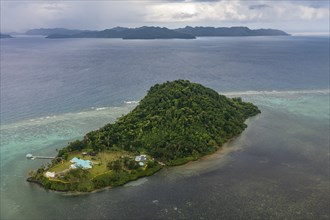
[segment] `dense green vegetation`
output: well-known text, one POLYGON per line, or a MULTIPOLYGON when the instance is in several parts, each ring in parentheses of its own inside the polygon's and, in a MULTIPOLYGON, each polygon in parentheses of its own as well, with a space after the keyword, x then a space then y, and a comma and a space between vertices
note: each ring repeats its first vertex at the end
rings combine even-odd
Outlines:
POLYGON ((178 80, 173 82, 169 82, 151 87, 147 95, 133 111, 122 117, 115 124, 108 124, 99 130, 93 131, 87 134, 82 141, 77 141, 72 143, 66 148, 60 151, 58 156, 62 156, 68 151, 80 150, 86 148, 90 148, 96 151, 102 151, 108 149, 121 149, 136 152, 145 152, 161 161, 170 164, 175 164, 173 161, 188 157, 197 157, 214 151, 220 146, 231 138, 242 132, 246 126, 244 122, 247 118, 255 115, 260 112, 257 107, 250 103, 245 103, 239 98, 231 99, 221 95, 214 91, 199 84, 192 83, 185 80, 178 80))
POLYGON ((53 190, 62 191, 71 191, 88 192, 110 186, 112 187, 124 185, 126 183, 137 179, 141 177, 149 176, 160 170, 161 166, 158 164, 150 161, 147 168, 137 167, 130 171, 124 169, 114 170, 109 170, 109 171, 96 176, 91 176, 90 172, 86 170, 80 168, 71 170, 65 174, 63 178, 58 178, 54 179, 45 177, 44 173, 48 168, 43 167, 32 173, 30 173, 30 177, 28 179, 29 182, 35 182, 43 186, 44 188, 53 190))
MULTIPOLYGON (((167 165, 179 165, 197 159, 204 155, 214 152, 223 144, 243 131, 247 126, 243 123, 246 119, 259 113, 259 109, 251 103, 244 102, 239 98, 228 98, 204 86, 184 80, 178 80, 153 86, 135 109, 128 114, 119 118, 115 123, 106 125, 98 130, 86 134, 83 140, 78 140, 71 143, 66 147, 59 151, 58 157, 67 158, 70 153, 80 151, 102 152, 107 151, 123 151, 130 152, 136 155, 144 153, 156 159, 149 160, 145 169, 138 166, 131 157, 126 157, 110 162, 106 165, 110 171, 96 177, 88 178, 88 174, 84 174, 85 170, 78 174, 68 173, 75 178, 62 180, 70 182, 70 187, 81 192, 82 185, 84 190, 88 191, 110 185, 114 186, 121 185, 126 182, 143 176, 150 175, 162 168, 156 161, 165 163, 167 165), (71 187, 75 181, 76 175, 82 184, 71 187)), ((42 184, 52 189, 56 188, 46 180, 42 177, 42 184)), ((66 183, 55 183, 60 184, 62 189, 66 183)))

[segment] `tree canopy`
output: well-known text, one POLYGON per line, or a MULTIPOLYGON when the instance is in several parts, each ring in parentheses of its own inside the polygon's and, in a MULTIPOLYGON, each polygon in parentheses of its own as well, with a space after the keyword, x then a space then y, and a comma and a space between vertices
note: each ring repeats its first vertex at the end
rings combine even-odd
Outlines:
POLYGON ((142 99, 137 107, 126 115, 121 117, 114 123, 105 125, 104 127, 86 134, 83 140, 74 142, 65 148, 59 151, 59 156, 63 156, 65 153, 76 150, 89 149, 96 151, 101 151, 115 149, 136 152, 144 152, 167 164, 179 164, 187 158, 190 160, 215 151, 224 143, 233 137, 241 133, 246 127, 244 120, 261 112, 257 107, 250 103, 243 102, 241 98, 228 98, 211 89, 195 83, 192 83, 186 80, 177 80, 170 82, 166 82, 162 84, 157 84, 150 88, 146 96, 142 99))

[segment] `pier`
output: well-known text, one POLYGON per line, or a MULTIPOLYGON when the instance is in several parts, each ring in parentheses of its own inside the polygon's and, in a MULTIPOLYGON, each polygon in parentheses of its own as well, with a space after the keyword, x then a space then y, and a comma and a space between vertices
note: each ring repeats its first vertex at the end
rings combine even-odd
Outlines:
POLYGON ((56 157, 42 156, 36 156, 31 154, 27 154, 26 157, 28 159, 34 160, 37 159, 53 159, 56 157))

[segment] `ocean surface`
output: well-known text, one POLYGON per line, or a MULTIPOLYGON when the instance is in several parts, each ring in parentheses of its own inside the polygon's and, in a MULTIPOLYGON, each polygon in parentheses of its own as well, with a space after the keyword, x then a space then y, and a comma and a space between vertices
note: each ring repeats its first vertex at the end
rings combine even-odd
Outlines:
POLYGON ((1 174, 0 185, 1 219, 148 219, 152 218, 165 219, 329 219, 329 143, 330 121, 329 58, 329 36, 292 36, 288 37, 251 37, 199 38, 195 40, 148 40, 90 39, 60 39, 54 40, 37 37, 19 37, 11 39, 1 39, 1 134, 0 160, 1 174), (24 159, 26 154, 54 156, 57 149, 64 147, 68 142, 83 137, 86 132, 96 129, 131 111, 144 96, 152 85, 174 79, 185 79, 202 84, 230 97, 238 96, 259 106, 262 113, 247 120, 248 127, 239 137, 227 144, 219 151, 198 161, 181 166, 164 169, 152 176, 129 183, 124 186, 95 193, 81 195, 49 191, 25 181, 29 172, 48 161, 24 159))

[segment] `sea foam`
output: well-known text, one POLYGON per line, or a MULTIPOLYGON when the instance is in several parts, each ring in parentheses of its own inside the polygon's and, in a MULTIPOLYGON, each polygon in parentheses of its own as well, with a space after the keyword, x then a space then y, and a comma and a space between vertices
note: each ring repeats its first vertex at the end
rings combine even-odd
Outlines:
POLYGON ((330 90, 328 89, 321 89, 319 90, 295 90, 285 91, 287 90, 281 91, 276 90, 268 91, 252 91, 254 90, 248 91, 243 91, 225 92, 218 92, 220 93, 227 96, 237 96, 262 95, 293 95, 298 94, 296 95, 303 94, 329 94, 330 92, 330 90))

